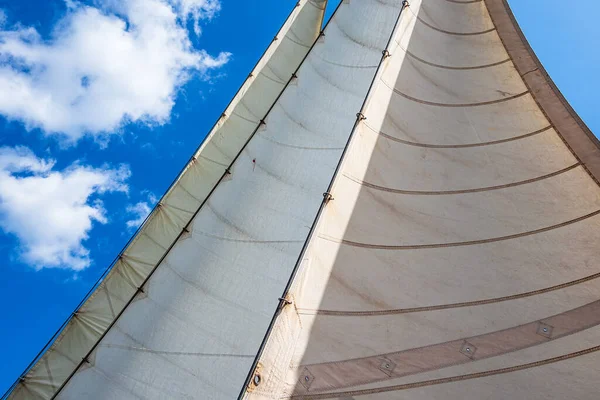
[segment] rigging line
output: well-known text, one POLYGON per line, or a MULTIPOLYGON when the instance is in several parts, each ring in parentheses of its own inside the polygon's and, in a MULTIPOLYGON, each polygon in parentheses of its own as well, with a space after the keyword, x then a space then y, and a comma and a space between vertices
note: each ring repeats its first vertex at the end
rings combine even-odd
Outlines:
POLYGON ((343 239, 338 239, 324 235, 319 235, 320 238, 336 243, 339 243, 353 247, 366 248, 385 250, 416 250, 437 248, 456 247, 484 244, 513 239, 542 233, 570 225, 593 217, 600 214, 600 209, 593 212, 569 221, 530 231, 493 238, 459 242, 412 245, 390 245, 370 244, 351 241, 343 239))
POLYGON ((481 102, 471 103, 441 103, 424 100, 419 99, 406 94, 402 92, 388 84, 385 80, 381 79, 381 81, 384 85, 393 90, 393 92, 409 100, 419 103, 432 106, 444 107, 453 108, 470 107, 474 107, 490 105, 504 102, 519 98, 526 95, 530 93, 529 90, 527 90, 521 93, 505 97, 500 99, 481 102))
MULTIPOLYGON (((387 58, 385 50, 389 49, 391 43, 398 30, 403 12, 408 5, 408 0, 403 0, 399 9, 397 17, 381 57, 380 62, 373 76, 353 125, 349 134, 344 148, 341 154, 325 193, 329 193, 332 189, 342 165, 358 126, 362 120, 361 117, 365 109, 376 82, 382 73, 384 62, 387 58)), ((330 198, 324 196, 311 225, 308 234, 296 261, 282 294, 281 299, 285 299, 290 290, 308 247, 309 243, 315 234, 317 224, 330 198)), ((238 396, 238 400, 243 399, 252 379, 264 350, 273 330, 281 309, 279 306, 273 315, 242 388, 238 396)), ((336 21, 335 17, 344 1, 340 1, 325 27, 324 32, 332 20, 336 21)))
POLYGON ((501 185, 491 186, 478 188, 457 190, 439 191, 427 191, 407 190, 397 189, 376 185, 356 178, 348 174, 344 174, 348 179, 360 185, 368 188, 397 194, 416 195, 449 195, 473 193, 497 190, 502 189, 519 186, 536 182, 562 174, 563 174, 582 165, 578 162, 560 170, 548 174, 533 178, 501 185))
POLYGON ((411 146, 427 148, 447 149, 479 147, 504 143, 521 139, 536 135, 547 131, 553 128, 553 126, 549 125, 541 129, 521 135, 499 140, 478 143, 458 144, 450 144, 446 145, 421 143, 404 140, 375 129, 366 122, 363 124, 372 131, 390 140, 407 145, 411 146))
POLYGON ((506 296, 488 299, 429 306, 415 307, 411 308, 368 311, 347 311, 337 310, 297 308, 299 314, 331 316, 343 316, 354 317, 395 315, 413 313, 434 311, 485 305, 530 297, 574 286, 600 278, 600 272, 576 280, 537 290, 506 296))
POLYGON ((514 372, 546 365, 578 357, 594 353, 600 351, 600 346, 596 346, 579 351, 570 353, 555 357, 520 365, 468 374, 459 375, 443 378, 427 380, 378 388, 329 393, 319 393, 304 395, 295 395, 290 397, 291 399, 302 400, 313 400, 336 399, 351 396, 358 396, 396 391, 411 389, 442 384, 480 378, 514 372))

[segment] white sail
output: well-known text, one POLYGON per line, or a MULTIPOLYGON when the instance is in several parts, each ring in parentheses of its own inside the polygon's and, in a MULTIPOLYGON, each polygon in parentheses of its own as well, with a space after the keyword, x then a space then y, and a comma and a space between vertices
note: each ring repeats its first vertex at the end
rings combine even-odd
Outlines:
POLYGON ((374 28, 387 27, 391 30, 391 22, 398 7, 383 5, 377 0, 353 2, 339 10, 340 18, 328 26, 322 41, 317 43, 267 117, 264 124, 252 138, 230 168, 231 174, 217 186, 191 223, 189 232, 176 243, 138 296, 108 332, 90 358, 57 396, 61 399, 101 398, 106 399, 149 399, 170 398, 232 399, 238 395, 275 310, 322 200, 323 188, 327 186, 353 124, 381 54, 380 38, 389 35, 368 35, 374 28), (352 23, 358 15, 371 16, 369 24, 361 27, 352 23), (340 72, 334 63, 365 68, 348 68, 340 72))
MULTIPOLYGON (((74 371, 85 371, 89 358, 80 369, 79 365, 101 338, 155 268, 189 224, 196 210, 203 204, 230 164, 260 123, 295 71, 318 35, 323 20, 325 0, 300 0, 264 54, 196 153, 122 254, 108 275, 67 324, 51 346, 15 387, 9 399, 52 398, 74 371)), ((96 387, 107 386, 103 389, 115 394, 115 398, 124 399, 123 395, 96 375, 90 378, 95 384, 84 383, 83 391, 75 394, 62 394, 58 397, 87 398, 102 396, 101 391, 93 392, 96 387)), ((169 361, 163 359, 164 368, 171 369, 176 374, 177 368, 169 366, 169 361)), ((123 352, 141 351, 138 345, 132 344, 130 349, 123 352)), ((157 391, 151 396, 145 394, 145 398, 161 398, 157 391)), ((109 365, 108 369, 118 374, 118 370, 109 365)), ((80 382, 79 375, 86 372, 78 372, 74 378, 80 382)), ((147 322, 154 320, 155 316, 148 316, 147 322)), ((143 370, 143 365, 136 365, 136 369, 143 370)), ((157 360, 161 359, 160 350, 157 354, 157 360)))
POLYGON ((326 29, 311 49, 323 14, 324 1, 299 1, 298 6, 201 148, 102 283, 14 391, 11 398, 108 399, 234 399, 240 394, 249 399, 503 399, 596 398, 600 359, 600 249, 600 144, 561 96, 528 45, 504 0, 342 0, 326 29))
POLYGON ((413 0, 403 12, 382 66, 368 95, 364 119, 357 126, 331 189, 332 200, 323 208, 287 297, 292 302, 281 311, 269 335, 245 397, 252 399, 266 398, 317 399, 596 399, 600 366, 600 272, 598 268, 600 232, 599 144, 555 88, 523 38, 505 0, 413 0))

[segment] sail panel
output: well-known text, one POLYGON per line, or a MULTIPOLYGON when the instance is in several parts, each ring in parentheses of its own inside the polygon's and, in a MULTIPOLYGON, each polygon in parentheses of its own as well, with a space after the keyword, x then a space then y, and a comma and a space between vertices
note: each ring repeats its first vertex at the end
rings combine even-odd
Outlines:
MULTIPOLYGON (((78 399, 92 396, 110 399, 182 397, 205 398, 233 398, 238 395, 300 252, 331 178, 376 69, 357 67, 377 64, 390 32, 399 7, 376 0, 341 5, 334 19, 338 24, 330 24, 281 96, 271 109, 259 128, 230 167, 230 173, 212 192, 189 226, 132 302, 100 342, 90 358, 59 394, 60 399, 78 399), (353 40, 371 31, 382 33, 378 36, 370 32, 365 42, 353 40), (340 56, 323 60, 324 54, 340 56), (350 24, 359 18, 366 24, 350 24)), ((215 164, 229 153, 216 140, 212 145, 215 164)), ((177 216, 169 214, 176 207, 161 206, 166 217, 177 221, 177 216)))
POLYGON ((368 98, 364 121, 360 122, 332 188, 333 199, 324 208, 287 297, 294 302, 279 315, 255 373, 267 378, 264 392, 248 391, 247 398, 338 399, 589 398, 596 392, 588 380, 598 373, 600 318, 600 274, 597 269, 600 216, 600 190, 594 174, 599 152, 593 137, 551 84, 519 33, 505 1, 412 0, 392 44, 389 57, 368 98))
MULTIPOLYGON (((117 261, 107 276, 70 320, 48 350, 27 373, 23 379, 14 389, 10 398, 51 398, 76 368, 135 294, 155 267, 189 223, 194 214, 223 175, 225 170, 243 146, 282 90, 318 35, 324 14, 325 1, 300 0, 281 29, 204 142, 117 261)), ((84 362, 82 370, 86 368, 89 359, 84 362)))

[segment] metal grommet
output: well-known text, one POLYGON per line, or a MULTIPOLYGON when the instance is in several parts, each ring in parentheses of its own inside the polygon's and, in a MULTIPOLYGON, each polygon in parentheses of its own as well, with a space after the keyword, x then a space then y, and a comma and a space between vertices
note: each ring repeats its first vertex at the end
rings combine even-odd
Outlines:
POLYGON ((256 374, 253 379, 253 382, 255 386, 258 386, 261 382, 261 378, 260 374, 256 374))
POLYGON ((473 358, 477 350, 477 347, 470 343, 466 341, 465 341, 462 346, 460 350, 460 352, 470 358, 473 358))
POLYGON ((547 338, 549 339, 552 338, 553 330, 553 326, 542 322, 538 322, 538 326, 536 332, 537 334, 547 338))

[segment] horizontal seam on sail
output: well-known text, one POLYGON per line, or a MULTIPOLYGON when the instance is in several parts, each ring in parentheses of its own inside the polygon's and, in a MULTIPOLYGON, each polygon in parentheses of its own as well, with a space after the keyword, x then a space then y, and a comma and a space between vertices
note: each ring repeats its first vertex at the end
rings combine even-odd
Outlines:
POLYGON ((393 315, 434 311, 485 305, 520 299, 563 289, 581 284, 596 279, 600 278, 600 273, 596 273, 576 280, 532 291, 501 297, 487 299, 438 305, 417 307, 401 309, 378 310, 370 311, 349 311, 322 309, 312 309, 298 308, 299 314, 317 315, 324 316, 343 316, 354 317, 377 316, 393 315))
POLYGON ((333 20, 334 23, 342 34, 344 36, 349 40, 354 43, 358 44, 359 46, 367 48, 373 50, 380 50, 376 47, 374 47, 367 44, 359 41, 351 36, 346 32, 344 31, 337 21, 338 20, 333 20))
POLYGON ((186 188, 185 187, 183 183, 180 183, 180 185, 178 187, 191 197, 191 198, 200 203, 202 201, 195 196, 186 188))
POLYGON ((219 303, 224 304, 232 309, 241 310, 249 315, 254 311, 244 304, 239 304, 223 296, 220 296, 213 291, 211 287, 204 287, 199 283, 185 276, 181 273, 172 265, 168 262, 164 262, 166 269, 176 276, 179 281, 183 282, 183 283, 197 292, 201 293, 219 303))
POLYGON ((179 211, 187 213, 192 214, 195 212, 193 211, 187 210, 180 207, 176 206, 166 203, 159 203, 161 204, 165 207, 171 208, 179 211))
POLYGON ((319 55, 319 54, 314 55, 324 62, 328 64, 345 68, 352 68, 361 69, 376 68, 379 66, 377 65, 351 65, 338 63, 331 61, 327 60, 319 55))
POLYGON ((355 396, 382 393, 416 388, 454 382, 479 378, 524 370, 570 359, 600 351, 600 346, 596 346, 579 351, 570 353, 555 357, 515 366, 474 373, 460 375, 444 378, 435 379, 378 388, 327 393, 318 393, 312 394, 291 396, 290 398, 300 400, 304 399, 317 400, 342 398, 345 396, 355 396))
POLYGON ((269 240, 247 239, 239 239, 229 238, 221 236, 215 235, 200 231, 194 230, 193 233, 199 234, 208 237, 220 240, 232 242, 247 243, 257 243, 272 244, 295 243, 302 243, 304 240, 269 240))
POLYGON ((475 32, 455 32, 449 31, 442 29, 436 27, 427 22, 413 12, 413 13, 417 19, 419 21, 424 25, 436 31, 446 34, 454 36, 475 36, 489 33, 494 31, 497 29, 494 27, 483 31, 475 32))
POLYGON ((155 239, 152 237, 146 232, 144 232, 143 235, 144 235, 152 242, 157 245, 161 249, 166 251, 167 249, 155 239))
MULTIPOLYGON (((263 71, 262 71, 258 74, 261 75, 271 81, 278 84, 285 85, 286 82, 282 81, 278 79, 273 78, 265 74, 263 69, 263 71)), ((277 78, 279 78, 278 76, 277 78)))
POLYGON ((389 88, 393 90, 393 92, 412 101, 427 105, 442 107, 456 108, 465 107, 475 107, 489 105, 509 101, 526 95, 531 92, 527 90, 519 94, 513 95, 500 99, 474 103, 459 103, 455 104, 449 103, 440 103, 419 99, 406 94, 391 86, 386 82, 382 78, 381 82, 385 84, 389 88))
POLYGON ((120 349, 151 353, 156 354, 173 355, 192 356, 215 357, 224 357, 243 358, 247 358, 254 357, 254 355, 237 354, 233 354, 221 353, 223 354, 215 353, 186 352, 167 351, 153 350, 148 348, 140 347, 127 346, 123 345, 107 344, 102 344, 98 347, 111 348, 116 348, 120 349))
POLYGON ((376 185, 356 178, 348 174, 344 174, 345 177, 354 182, 365 187, 373 189, 397 194, 418 195, 448 195, 474 193, 480 192, 497 190, 519 186, 539 181, 565 173, 582 165, 578 162, 560 170, 544 175, 538 177, 506 184, 479 188, 457 190, 439 191, 427 191, 407 190, 397 189, 376 185))
POLYGON ((310 45, 307 45, 300 42, 294 39, 292 39, 290 35, 287 35, 283 38, 286 38, 292 42, 293 43, 306 48, 310 48, 310 45))
POLYGON ((301 146, 283 143, 275 140, 270 137, 263 135, 258 135, 258 138, 259 137, 270 142, 278 145, 284 147, 299 149, 304 150, 321 150, 326 151, 341 150, 344 148, 342 147, 317 147, 301 146))
MULTIPOLYGON (((184 366, 178 364, 174 362, 170 359, 162 354, 154 354, 158 357, 175 368, 188 374, 204 382, 208 385, 218 390, 218 387, 200 375, 195 373, 184 366)), ((116 330, 128 338, 134 343, 138 344, 143 345, 139 340, 135 339, 132 335, 121 329, 117 327, 116 330)), ((170 313, 163 308, 163 312, 169 313, 167 315, 171 316, 177 319, 180 318, 170 313)), ((98 369, 95 365, 94 368, 96 370, 98 369)), ((219 338, 215 338, 219 341, 219 338)), ((155 302, 155 304, 159 304, 155 302)))
POLYGON ((284 107, 281 103, 276 104, 282 111, 285 117, 290 121, 301 128, 302 129, 307 132, 314 135, 319 135, 319 134, 311 130, 301 122, 295 119, 284 107))
POLYGON ((237 116, 239 118, 256 125, 259 124, 259 121, 255 121, 245 117, 235 111, 233 111, 232 114, 233 115, 237 116))
POLYGON ((483 69, 500 65, 513 61, 509 58, 505 59, 504 60, 492 63, 474 66, 466 66, 462 67, 442 65, 427 61, 417 56, 408 50, 403 48, 400 43, 396 41, 399 46, 399 48, 403 50, 408 55, 412 58, 424 64, 438 68, 452 70, 470 70, 483 69))
POLYGON ((319 235, 320 238, 333 242, 343 244, 354 247, 368 248, 386 250, 413 250, 437 248, 455 247, 484 244, 513 239, 532 235, 556 229, 576 223, 600 214, 600 209, 593 212, 569 221, 564 222, 546 227, 526 232, 486 239, 458 242, 442 243, 415 245, 388 245, 372 244, 356 242, 343 239, 338 239, 325 235, 319 235))
POLYGON ((547 131, 553 128, 552 124, 538 130, 521 135, 493 141, 477 143, 446 145, 438 144, 440 145, 423 143, 413 142, 397 138, 393 136, 377 130, 370 126, 368 123, 364 122, 364 125, 372 131, 384 137, 393 141, 407 145, 418 147, 429 148, 449 149, 479 147, 504 143, 530 137, 547 131))
POLYGON ((466 0, 462 1, 458 0, 445 0, 445 1, 453 3, 462 4, 468 4, 480 2, 483 0, 466 0))
MULTIPOLYGON (((223 167, 226 168, 230 167, 229 166, 225 164, 207 157, 201 154, 199 154, 198 157, 223 167)), ((216 146, 215 147, 216 149, 216 146)))
POLYGON ((345 88, 335 83, 328 77, 323 74, 317 67, 317 66, 312 63, 310 59, 307 59, 307 61, 306 65, 309 65, 315 72, 318 76, 322 78, 324 82, 337 89, 341 91, 350 95, 356 96, 357 95, 346 88, 345 88))
POLYGON ((395 8, 396 10, 397 6, 395 3, 389 3, 385 1, 381 0, 374 0, 375 2, 380 4, 386 7, 395 8))
MULTIPOLYGON (((244 100, 246 99, 244 98, 243 98, 239 101, 238 105, 240 105, 244 107, 248 112, 250 114, 258 120, 262 119, 254 113, 246 104, 244 100)), ((261 74, 266 77, 266 76, 263 72, 264 70, 265 69, 261 70, 261 74)), ((269 66, 267 65, 264 67, 266 68, 269 66)), ((279 77, 275 74, 273 75, 276 75, 278 79, 279 77)))
POLYGON ((418 353, 421 359, 421 363, 416 370, 386 374, 378 377, 352 376, 346 376, 344 381, 326 385, 328 390, 332 390, 367 384, 375 383, 441 369, 500 356, 536 346, 581 332, 600 325, 600 317, 587 315, 598 311, 600 299, 590 303, 553 315, 514 326, 469 337, 463 337, 443 342, 397 351, 350 359, 304 365, 313 375, 320 376, 324 369, 334 369, 334 371, 325 371, 335 376, 335 370, 351 365, 357 368, 364 367, 366 362, 383 359, 402 364, 402 356, 418 353), (427 361, 432 361, 432 355, 426 352, 454 345, 458 347, 455 354, 448 359, 443 359, 449 355, 434 358, 434 364, 427 365, 427 361), (558 331, 550 332, 548 336, 537 334, 534 340, 526 337, 535 331, 541 322, 553 326, 558 319, 558 331), (468 343, 482 346, 478 352, 474 352, 469 356, 458 350, 461 343, 468 343), (494 339, 498 340, 498 335, 506 335, 499 340, 503 343, 499 347, 493 348, 494 339), (574 321, 566 327, 560 323, 561 319, 570 319, 574 321))

